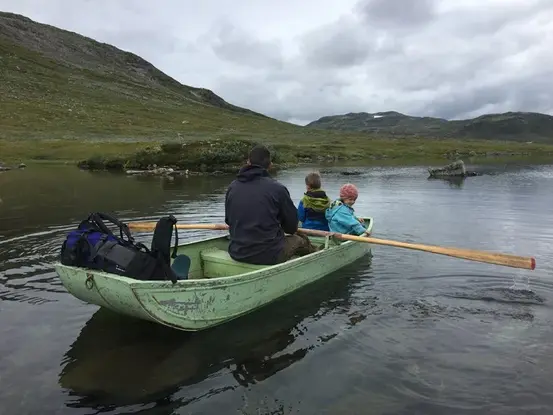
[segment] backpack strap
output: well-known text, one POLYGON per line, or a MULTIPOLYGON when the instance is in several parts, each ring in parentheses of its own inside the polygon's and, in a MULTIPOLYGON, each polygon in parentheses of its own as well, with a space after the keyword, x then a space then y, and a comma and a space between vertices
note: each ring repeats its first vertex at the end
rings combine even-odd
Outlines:
POLYGON ((103 232, 115 237, 109 228, 105 225, 104 220, 109 222, 115 225, 119 228, 120 232, 121 239, 124 240, 126 235, 128 242, 133 243, 135 242, 127 225, 118 219, 111 215, 104 213, 100 212, 90 213, 88 220, 96 225, 103 232))
POLYGON ((178 242, 178 235, 176 225, 177 219, 172 215, 160 218, 155 228, 150 250, 157 256, 163 259, 163 261, 169 264, 170 262, 170 257, 176 257, 178 242), (175 239, 176 239, 172 254, 170 254, 171 242, 173 227, 175 228, 175 239))
POLYGON ((161 261, 161 264, 165 272, 165 274, 172 283, 175 284, 177 281, 177 276, 175 272, 167 262, 163 261, 161 261))
POLYGON ((174 223, 173 223, 175 235, 175 243, 173 248, 172 257, 172 258, 176 258, 177 257, 178 245, 179 245, 177 223, 177 219, 172 216, 173 215, 169 216, 174 219, 174 223))

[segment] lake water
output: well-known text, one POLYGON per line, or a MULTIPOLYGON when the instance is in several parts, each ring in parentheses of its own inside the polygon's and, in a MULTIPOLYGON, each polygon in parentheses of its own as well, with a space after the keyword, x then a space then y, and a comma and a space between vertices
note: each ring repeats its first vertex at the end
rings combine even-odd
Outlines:
MULTIPOLYGON (((257 312, 210 331, 190 334, 114 314, 76 299, 66 292, 52 268, 66 232, 93 211, 111 211, 123 219, 155 219, 172 212, 183 222, 223 222, 223 194, 232 177, 183 178, 172 181, 156 178, 145 179, 84 172, 68 166, 36 166, 0 175, 0 414, 334 414, 544 414, 552 412, 553 398, 553 214, 553 165, 521 165, 494 168, 488 174, 469 178, 462 184, 426 179, 425 167, 370 167, 357 176, 324 173, 324 188, 335 197, 340 185, 349 180, 361 188, 356 212, 375 217, 374 237, 536 256, 537 269, 530 271, 472 262, 443 256, 383 246, 373 247, 373 258, 363 258, 339 272, 257 312)), ((304 192, 303 179, 309 168, 280 172, 276 178, 288 187, 296 203, 304 192)), ((182 231, 180 237, 196 239, 214 232, 182 231)))

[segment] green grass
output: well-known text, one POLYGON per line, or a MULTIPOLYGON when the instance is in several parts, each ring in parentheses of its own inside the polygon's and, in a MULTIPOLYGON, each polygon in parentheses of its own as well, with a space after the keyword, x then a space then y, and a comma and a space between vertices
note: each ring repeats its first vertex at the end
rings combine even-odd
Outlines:
POLYGON ((85 141, 57 139, 43 140, 0 140, 0 160, 6 163, 42 161, 61 162, 76 162, 101 153, 107 157, 112 157, 120 155, 129 154, 146 147, 149 143, 141 142, 93 141, 85 141))
MULTIPOLYGON (((453 140, 435 141, 408 139, 375 139, 369 140, 354 136, 349 136, 337 143, 334 137, 291 136, 281 135, 259 139, 247 138, 251 143, 260 142, 270 145, 277 151, 280 163, 317 162, 332 161, 345 162, 353 160, 402 160, 406 162, 412 160, 447 161, 458 156, 462 158, 497 156, 539 156, 550 155, 553 159, 553 146, 547 145, 505 142, 477 141, 457 141, 453 140)), ((54 161, 75 163, 92 158, 108 161, 115 159, 125 159, 129 168, 141 168, 145 166, 135 163, 139 152, 148 149, 150 153, 155 152, 164 141, 120 141, 110 140, 28 139, 26 140, 0 140, 0 152, 2 162, 9 163, 41 161, 54 161)), ((195 152, 189 157, 179 158, 163 157, 151 162, 161 165, 170 164, 182 168, 196 169, 202 164, 206 163, 205 158, 192 156, 200 154, 201 149, 210 147, 205 141, 183 140, 176 143, 188 143, 187 148, 196 148, 195 152), (180 165, 178 160, 184 160, 180 165)), ((214 151, 222 155, 234 151, 237 140, 231 136, 224 139, 207 141, 214 143, 214 151)), ((217 170, 222 165, 215 156, 211 161, 211 170, 217 170)), ((233 166, 244 159, 240 151, 230 163, 233 166)))
MULTIPOLYGON (((439 140, 355 132, 331 131, 302 127, 276 120, 230 104, 209 90, 182 85, 136 55, 73 33, 37 23, 23 17, 0 12, 0 71, 2 78, 0 85, 0 159, 4 163, 27 162, 77 162, 88 159, 105 160, 122 159, 131 166, 141 155, 140 151, 150 147, 150 153, 163 142, 194 143, 209 141, 216 142, 222 154, 240 139, 269 144, 277 151, 282 163, 317 162, 336 158, 343 161, 365 159, 446 160, 456 152, 463 157, 491 153, 540 155, 553 153, 553 145, 524 143, 509 141, 439 140)), ((199 159, 179 158, 195 168, 206 157, 197 152, 199 159)), ((239 151, 233 162, 244 155, 239 151)))

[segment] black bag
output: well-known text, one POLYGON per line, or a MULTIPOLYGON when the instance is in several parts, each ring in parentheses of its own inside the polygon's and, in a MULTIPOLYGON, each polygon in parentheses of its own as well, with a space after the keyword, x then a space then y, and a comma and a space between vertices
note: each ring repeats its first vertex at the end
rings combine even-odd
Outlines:
POLYGON ((152 249, 148 249, 145 245, 134 240, 127 225, 110 215, 103 213, 91 213, 88 218, 80 223, 77 229, 70 232, 62 245, 61 252, 61 264, 99 270, 140 280, 170 280, 175 283, 177 278, 170 266, 170 248, 172 228, 175 227, 175 248, 172 256, 175 257, 178 243, 178 237, 176 225, 177 220, 172 216, 161 218, 157 223, 152 243, 152 249), (103 222, 107 220, 119 228, 120 236, 116 236, 103 222))

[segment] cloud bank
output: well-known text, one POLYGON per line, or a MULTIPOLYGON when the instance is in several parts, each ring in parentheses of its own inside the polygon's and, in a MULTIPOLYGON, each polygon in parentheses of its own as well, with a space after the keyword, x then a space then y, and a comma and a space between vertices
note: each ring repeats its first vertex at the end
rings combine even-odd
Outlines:
POLYGON ((136 53, 182 83, 211 89, 230 102, 282 120, 303 124, 326 115, 363 111, 372 112, 394 110, 413 115, 441 117, 451 119, 467 118, 491 112, 518 111, 535 111, 553 114, 553 52, 553 0, 541 0, 311 0, 274 2, 267 0, 204 0, 200 2, 127 0, 50 0, 44 3, 33 0, 0 0, 0 9, 25 15, 35 20, 73 31, 136 53))

